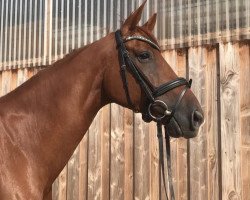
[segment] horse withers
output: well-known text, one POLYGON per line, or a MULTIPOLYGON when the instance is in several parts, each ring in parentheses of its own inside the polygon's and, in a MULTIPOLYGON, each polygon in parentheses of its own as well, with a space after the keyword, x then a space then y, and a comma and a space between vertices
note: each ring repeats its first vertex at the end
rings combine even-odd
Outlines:
POLYGON ((190 138, 197 135, 199 127, 203 121, 203 114, 199 103, 190 89, 190 83, 176 76, 176 75, 162 56, 156 39, 152 33, 156 20, 155 14, 142 26, 137 25, 141 17, 144 3, 126 19, 119 32, 109 34, 105 37, 85 47, 76 50, 60 60, 42 70, 26 82, 0 99, 0 200, 12 200, 16 199, 27 200, 51 199, 52 184, 68 161, 87 130, 98 111, 105 105, 113 102, 138 112, 141 112, 145 121, 156 120, 166 126, 171 136, 190 138))

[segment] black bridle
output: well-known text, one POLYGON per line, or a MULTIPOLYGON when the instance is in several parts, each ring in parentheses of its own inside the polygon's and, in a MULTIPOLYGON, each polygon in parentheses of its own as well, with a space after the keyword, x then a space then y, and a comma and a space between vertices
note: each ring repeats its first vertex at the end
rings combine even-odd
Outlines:
POLYGON ((128 104, 133 108, 133 104, 129 93, 128 84, 126 76, 126 72, 127 66, 136 80, 139 84, 146 95, 149 103, 147 108, 148 113, 144 113, 151 117, 154 121, 160 121, 164 118, 167 117, 169 121, 173 117, 175 112, 181 101, 187 89, 191 87, 191 79, 189 82, 184 78, 179 77, 176 79, 163 84, 157 87, 153 86, 151 83, 131 59, 129 53, 125 47, 125 43, 132 40, 139 40, 147 43, 156 49, 160 51, 159 46, 150 40, 142 36, 130 36, 124 39, 122 38, 120 30, 116 30, 115 35, 116 41, 119 53, 120 69, 121 75, 126 96, 128 104), (171 112, 165 102, 155 99, 160 96, 161 96, 170 91, 174 89, 184 85, 186 86, 180 94, 171 112), (153 116, 151 109, 154 104, 162 106, 166 109, 163 115, 159 117, 153 116))
MULTIPOLYGON (((156 44, 150 40, 142 36, 130 36, 123 39, 120 30, 117 30, 115 33, 116 42, 119 53, 120 71, 127 100, 130 107, 134 107, 129 93, 128 84, 127 80, 126 73, 127 68, 129 68, 130 72, 136 80, 146 95, 148 100, 148 108, 145 114, 153 120, 157 122, 157 135, 159 139, 159 147, 160 161, 162 169, 163 181, 166 194, 167 195, 165 180, 164 169, 163 149, 162 132, 162 123, 163 119, 167 118, 168 124, 174 116, 175 112, 178 107, 188 88, 190 88, 192 83, 191 79, 189 82, 184 78, 178 78, 169 82, 163 84, 157 87, 153 86, 147 78, 136 65, 132 60, 125 46, 125 43, 132 40, 137 40, 145 42, 152 46, 154 48, 160 51, 160 47, 156 44), (172 110, 170 110, 166 103, 162 101, 157 99, 157 97, 161 96, 170 91, 181 86, 185 86, 178 98, 172 110), (161 116, 154 116, 151 111, 153 106, 157 105, 160 106, 166 110, 161 116)), ((171 199, 175 200, 174 193, 172 182, 171 167, 170 144, 170 140, 169 136, 165 130, 166 145, 168 165, 168 173, 170 189, 171 199)))

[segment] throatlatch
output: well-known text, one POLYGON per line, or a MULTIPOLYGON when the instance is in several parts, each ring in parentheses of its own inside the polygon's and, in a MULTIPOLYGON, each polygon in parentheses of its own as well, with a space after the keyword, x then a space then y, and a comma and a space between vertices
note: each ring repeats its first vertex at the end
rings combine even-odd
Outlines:
MULTIPOLYGON (((132 40, 137 40, 142 41, 147 43, 157 50, 160 50, 160 48, 157 44, 146 38, 142 36, 129 36, 123 40, 120 29, 115 32, 115 35, 117 46, 119 52, 120 72, 123 84, 123 86, 126 96, 128 104, 133 108, 133 104, 130 97, 127 79, 126 74, 127 67, 129 68, 130 72, 136 80, 146 95, 148 99, 149 104, 148 105, 147 113, 143 113, 147 115, 152 119, 157 122, 157 133, 159 144, 159 155, 161 171, 160 169, 159 172, 162 171, 164 187, 167 198, 168 199, 166 183, 165 184, 164 163, 164 158, 162 132, 162 120, 166 118, 168 123, 169 123, 180 103, 187 89, 191 87, 192 80, 188 81, 184 78, 179 77, 179 78, 163 84, 158 87, 153 86, 147 78, 136 65, 132 60, 125 46, 125 43, 132 40), (168 92, 180 86, 185 86, 178 98, 172 110, 169 109, 168 105, 164 102, 156 98, 163 95, 168 92), (162 116, 154 116, 152 113, 152 108, 157 105, 165 109, 165 111, 162 116)), ((165 128, 166 149, 169 183, 171 200, 175 199, 173 186, 172 181, 171 161, 170 146, 170 138, 165 128)), ((159 186, 161 183, 161 178, 160 181, 159 186)))

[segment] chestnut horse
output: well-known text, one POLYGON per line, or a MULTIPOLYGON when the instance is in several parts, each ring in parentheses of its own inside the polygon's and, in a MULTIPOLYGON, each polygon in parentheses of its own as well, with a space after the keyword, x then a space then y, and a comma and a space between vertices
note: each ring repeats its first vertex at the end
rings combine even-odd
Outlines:
MULTIPOLYGON (((138 81, 130 70, 126 70, 126 85, 121 78, 119 56, 115 33, 110 33, 105 37, 87 46, 75 51, 38 73, 22 85, 0 99, 0 200, 7 200, 34 200, 51 199, 52 184, 66 164, 87 130, 98 111, 105 105, 113 102, 138 112, 143 113, 147 108, 148 98, 138 81), (130 104, 126 96, 125 86, 129 92, 130 104)), ((123 39, 129 36, 140 36, 144 40, 136 39, 127 41, 125 45, 130 58, 146 78, 156 87, 166 82, 177 79, 176 75, 162 56, 157 46, 157 42, 152 33, 156 20, 156 13, 142 26, 137 25, 141 17, 144 4, 129 16, 120 28, 123 39)), ((187 88, 184 95, 183 90, 187 86, 181 85, 156 98, 172 109, 182 92, 182 98, 175 112, 173 121, 164 121, 172 136, 190 138, 196 136, 199 127, 203 120, 201 107, 191 90, 187 88)), ((165 111, 161 105, 151 109, 155 116, 165 111)))

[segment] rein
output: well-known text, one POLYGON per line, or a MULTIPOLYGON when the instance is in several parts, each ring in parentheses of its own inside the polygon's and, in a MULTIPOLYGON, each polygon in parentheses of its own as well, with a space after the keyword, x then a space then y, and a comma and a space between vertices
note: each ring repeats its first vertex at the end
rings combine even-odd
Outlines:
MULTIPOLYGON (((165 83, 157 87, 153 86, 147 78, 136 65, 132 60, 124 44, 132 40, 137 40, 148 43, 150 45, 154 48, 160 51, 160 47, 149 39, 142 36, 130 36, 124 39, 122 37, 121 32, 122 31, 118 30, 115 32, 115 36, 119 55, 120 68, 120 72, 123 84, 123 86, 129 106, 134 107, 129 93, 128 84, 126 73, 128 67, 131 73, 143 90, 147 97, 149 103, 148 106, 147 113, 143 113, 153 120, 157 122, 157 135, 159 143, 159 157, 161 170, 159 169, 160 174, 162 170, 162 174, 165 192, 167 199, 168 199, 166 183, 165 181, 164 164, 163 139, 162 136, 162 120, 166 118, 168 124, 174 116, 175 112, 179 105, 187 90, 187 89, 191 87, 192 80, 188 81, 184 78, 179 77, 174 80, 165 83), (185 85, 185 87, 179 95, 175 104, 172 110, 170 110, 166 103, 161 100, 157 99, 157 97, 161 96, 170 91, 176 88, 185 85), (152 107, 158 105, 165 109, 165 112, 160 116, 154 116, 152 113, 152 107)), ((173 185, 172 180, 171 160, 170 145, 170 137, 166 130, 166 125, 165 127, 166 150, 168 173, 169 186, 170 192, 170 199, 175 200, 173 185)), ((161 189, 161 179, 159 179, 159 185, 161 189)))

